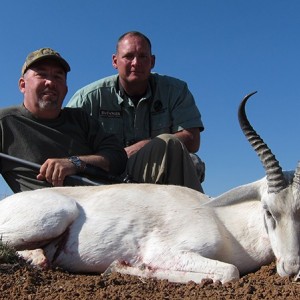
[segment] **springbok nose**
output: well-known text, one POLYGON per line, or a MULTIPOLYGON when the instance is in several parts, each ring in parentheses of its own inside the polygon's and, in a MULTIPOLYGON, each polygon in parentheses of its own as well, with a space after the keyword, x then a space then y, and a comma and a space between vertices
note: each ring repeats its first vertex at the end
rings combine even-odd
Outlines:
POLYGON ((282 267, 283 271, 287 274, 285 275, 294 275, 296 274, 300 276, 300 259, 299 257, 296 259, 290 260, 283 262, 282 267))

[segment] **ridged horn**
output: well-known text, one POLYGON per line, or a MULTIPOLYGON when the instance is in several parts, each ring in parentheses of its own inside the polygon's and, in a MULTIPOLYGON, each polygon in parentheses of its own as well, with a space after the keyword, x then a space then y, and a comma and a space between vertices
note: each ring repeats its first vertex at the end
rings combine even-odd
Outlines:
POLYGON ((299 161, 294 175, 293 182, 293 186, 297 188, 298 189, 300 189, 300 161, 299 161))
POLYGON ((238 117, 241 129, 251 145, 259 157, 265 170, 268 184, 268 193, 277 193, 286 188, 287 184, 285 179, 281 168, 278 161, 262 138, 258 135, 249 122, 245 112, 245 106, 247 101, 252 95, 256 93, 256 91, 245 96, 240 105, 238 111, 238 117))

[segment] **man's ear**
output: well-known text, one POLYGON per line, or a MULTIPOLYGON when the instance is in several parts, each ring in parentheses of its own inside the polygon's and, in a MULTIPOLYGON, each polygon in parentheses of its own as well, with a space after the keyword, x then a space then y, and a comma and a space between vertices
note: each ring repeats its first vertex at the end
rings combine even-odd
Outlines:
POLYGON ((151 58, 151 69, 154 68, 155 64, 155 58, 156 60, 155 55, 152 55, 151 58))
POLYGON ((66 90, 65 97, 67 95, 68 91, 68 85, 66 85, 66 90))
POLYGON ((112 56, 112 64, 115 69, 118 69, 117 62, 117 56, 118 55, 114 54, 112 56))
POLYGON ((18 84, 19 88, 19 89, 23 94, 25 91, 25 81, 23 77, 22 76, 19 80, 18 84))

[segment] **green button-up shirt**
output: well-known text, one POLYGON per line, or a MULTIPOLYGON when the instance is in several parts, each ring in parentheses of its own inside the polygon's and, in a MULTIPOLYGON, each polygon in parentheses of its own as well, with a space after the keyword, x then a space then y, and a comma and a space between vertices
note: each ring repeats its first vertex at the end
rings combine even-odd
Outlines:
POLYGON ((174 133, 185 129, 197 127, 203 132, 204 128, 201 118, 201 115, 195 103, 194 97, 189 90, 185 82, 175 78, 152 73, 149 79, 149 83, 147 91, 144 97, 140 99, 136 106, 130 98, 119 88, 118 75, 109 76, 92 83, 82 88, 76 92, 67 105, 71 107, 81 107, 94 117, 100 119, 106 131, 115 134, 122 142, 124 146, 143 139, 152 138, 163 133, 174 133))

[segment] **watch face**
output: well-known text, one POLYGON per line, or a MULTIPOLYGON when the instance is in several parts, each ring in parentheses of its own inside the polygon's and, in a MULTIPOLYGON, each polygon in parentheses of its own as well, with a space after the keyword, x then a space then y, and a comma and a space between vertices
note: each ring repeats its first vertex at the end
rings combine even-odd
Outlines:
POLYGON ((78 157, 74 156, 72 156, 71 158, 70 156, 70 161, 78 168, 82 167, 81 166, 81 161, 78 157))
POLYGON ((81 163, 79 160, 75 160, 74 162, 76 166, 80 167, 81 163))

